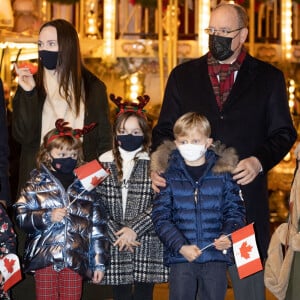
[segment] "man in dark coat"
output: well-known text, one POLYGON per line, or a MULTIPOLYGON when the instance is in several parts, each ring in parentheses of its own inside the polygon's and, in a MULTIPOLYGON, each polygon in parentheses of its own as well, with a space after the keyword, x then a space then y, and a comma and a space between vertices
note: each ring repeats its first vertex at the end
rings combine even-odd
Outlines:
POLYGON ((5 205, 9 204, 10 200, 9 192, 8 173, 8 164, 9 166, 8 159, 9 152, 8 143, 8 139, 6 121, 6 108, 4 99, 3 86, 1 79, 0 80, 0 201, 5 205))
MULTIPOLYGON (((174 68, 169 77, 158 122, 153 131, 153 151, 166 139, 174 139, 172 132, 173 124, 184 113, 194 111, 205 115, 210 122, 212 130, 212 136, 214 140, 220 140, 228 147, 233 147, 237 150, 240 160, 234 172, 234 178, 241 187, 246 207, 247 223, 254 222, 255 232, 260 253, 262 260, 266 258, 270 235, 267 181, 267 172, 279 162, 289 151, 297 137, 289 111, 285 81, 283 73, 275 67, 254 58, 247 53, 243 46, 248 34, 248 20, 246 12, 241 6, 234 4, 222 3, 212 12, 209 27, 206 31, 209 35, 209 52, 202 57, 182 64, 174 68)), ((263 280, 263 271, 241 280, 237 277, 236 268, 229 268, 236 299, 258 300, 265 299, 265 292, 263 280)), ((153 186, 155 190, 166 183, 157 173, 152 172, 153 186)))

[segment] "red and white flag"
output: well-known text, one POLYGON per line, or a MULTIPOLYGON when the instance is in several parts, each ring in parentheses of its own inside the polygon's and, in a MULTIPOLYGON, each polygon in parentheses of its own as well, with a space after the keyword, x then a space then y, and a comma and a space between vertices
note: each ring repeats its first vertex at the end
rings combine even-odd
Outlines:
POLYGON ((110 174, 109 170, 104 169, 103 167, 97 159, 94 160, 83 165, 75 169, 74 172, 75 173, 85 189, 85 190, 90 191, 93 189, 102 182, 103 182, 106 177, 110 174))
POLYGON ((0 259, 0 269, 1 273, 4 278, 4 288, 3 286, 4 291, 7 291, 14 285, 22 279, 22 274, 21 272, 19 259, 17 255, 15 254, 10 253, 10 254, 3 255, 0 259))
POLYGON ((236 231, 231 234, 233 245, 233 249, 235 260, 239 275, 240 279, 244 278, 257 272, 263 269, 261 261, 256 242, 254 228, 252 223, 236 231))

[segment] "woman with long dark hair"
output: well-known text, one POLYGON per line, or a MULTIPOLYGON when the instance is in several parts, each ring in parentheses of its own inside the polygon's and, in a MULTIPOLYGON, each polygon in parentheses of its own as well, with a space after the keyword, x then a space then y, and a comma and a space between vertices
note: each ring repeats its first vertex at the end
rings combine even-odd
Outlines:
POLYGON ((15 138, 22 146, 19 177, 19 188, 29 176, 30 170, 34 168, 35 156, 41 143, 41 137, 53 127, 56 119, 63 118, 73 127, 79 128, 95 121, 98 125, 90 135, 83 138, 84 161, 90 161, 111 148, 111 129, 109 121, 109 111, 105 84, 84 67, 81 56, 78 35, 72 24, 62 19, 56 19, 43 24, 39 32, 38 45, 39 58, 37 75, 33 76, 28 68, 21 68, 15 67, 18 77, 19 85, 13 101, 13 134, 15 138))

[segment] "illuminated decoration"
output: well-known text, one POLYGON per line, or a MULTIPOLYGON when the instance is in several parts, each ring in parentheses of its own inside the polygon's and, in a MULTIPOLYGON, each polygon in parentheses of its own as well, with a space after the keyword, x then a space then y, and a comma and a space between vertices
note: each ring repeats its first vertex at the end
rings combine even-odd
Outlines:
POLYGON ((42 0, 41 6, 40 8, 41 18, 43 22, 46 22, 47 18, 48 10, 47 2, 46 0, 42 0))
POLYGON ((138 56, 146 53, 146 47, 144 43, 140 42, 136 41, 138 42, 127 42, 122 44, 121 46, 123 51, 130 56, 132 55, 136 55, 138 56))
POLYGON ((137 97, 144 94, 145 87, 144 86, 144 80, 145 76, 144 73, 140 72, 136 72, 127 76, 126 80, 125 81, 125 98, 131 101, 132 102, 136 102, 137 97))
POLYGON ((32 49, 36 48, 37 50, 37 44, 35 43, 24 43, 8 42, 2 42, 4 43, 0 43, 0 49, 10 48, 23 49, 23 48, 28 49, 32 49))
POLYGON ((86 9, 87 13, 86 20, 85 33, 88 37, 92 38, 96 38, 99 37, 98 23, 99 23, 97 19, 98 18, 97 14, 98 8, 98 1, 96 0, 91 0, 86 2, 86 9))
POLYGON ((38 55, 37 46, 37 44, 32 42, 26 43, 19 43, 11 42, 5 41, 7 42, 0 43, 0 49, 7 49, 12 50, 14 49, 18 51, 10 51, 10 61, 13 62, 17 60, 21 61, 26 60, 32 60, 37 59, 38 55))
POLYGON ((277 0, 275 0, 271 2, 261 3, 258 7, 258 25, 257 34, 258 38, 262 38, 263 37, 268 40, 269 39, 276 39, 278 38, 277 27, 277 20, 276 22, 278 11, 278 5, 277 0))
POLYGON ((281 32, 282 50, 282 59, 285 60, 290 60, 292 55, 291 56, 292 48, 292 1, 290 0, 286 0, 281 2, 282 7, 281 10, 281 24, 282 28, 281 32))
POLYGON ((288 99, 290 111, 292 113, 294 113, 295 103, 295 81, 292 79, 290 79, 288 83, 288 99))
POLYGON ((205 34, 204 29, 208 27, 209 23, 210 15, 210 0, 205 0, 201 1, 198 1, 198 11, 199 19, 197 20, 198 24, 198 38, 199 56, 201 56, 208 52, 208 37, 206 33, 205 34))
POLYGON ((167 43, 167 56, 168 64, 167 62, 168 69, 168 73, 170 73, 173 68, 177 65, 177 51, 178 29, 179 24, 180 26, 178 19, 179 10, 178 5, 178 0, 170 0, 168 5, 167 6, 163 20, 163 26, 167 35, 166 37, 167 43))
POLYGON ((116 5, 115 0, 104 0, 104 5, 103 38, 103 51, 102 58, 104 63, 109 64, 107 65, 113 64, 116 62, 115 51, 115 21, 116 5))
POLYGON ((163 33, 162 14, 162 9, 163 11, 162 5, 162 1, 158 1, 158 11, 157 15, 158 19, 158 56, 159 66, 160 86, 160 97, 162 100, 163 96, 165 84, 164 81, 164 56, 163 33))
POLYGON ((0 3, 0 28, 12 28, 14 24, 13 14, 10 0, 1 0, 0 3))

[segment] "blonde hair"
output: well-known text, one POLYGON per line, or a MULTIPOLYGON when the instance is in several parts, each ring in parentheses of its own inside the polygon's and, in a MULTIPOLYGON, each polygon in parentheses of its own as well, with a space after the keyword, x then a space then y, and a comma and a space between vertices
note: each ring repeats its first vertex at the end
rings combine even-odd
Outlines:
POLYGON ((51 160, 50 153, 54 148, 61 149, 65 147, 69 150, 77 150, 78 155, 77 158, 77 166, 81 165, 84 161, 83 158, 83 154, 82 143, 80 139, 75 137, 71 135, 64 135, 56 137, 56 138, 49 142, 49 138, 52 136, 57 134, 57 129, 53 129, 47 133, 43 138, 43 142, 37 154, 36 161, 38 169, 39 167, 40 169, 42 162, 49 170, 51 167, 51 160))
POLYGON ((173 133, 175 138, 182 136, 188 136, 191 131, 191 130, 196 129, 202 134, 206 136, 206 137, 210 137, 211 131, 210 123, 206 117, 198 113, 194 112, 190 112, 181 116, 175 123, 173 129, 173 133))

